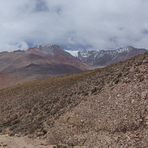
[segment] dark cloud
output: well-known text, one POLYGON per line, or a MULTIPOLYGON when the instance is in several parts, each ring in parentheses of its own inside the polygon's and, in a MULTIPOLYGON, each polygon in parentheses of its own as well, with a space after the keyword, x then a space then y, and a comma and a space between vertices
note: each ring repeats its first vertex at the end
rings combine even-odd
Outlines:
POLYGON ((36 12, 41 11, 49 11, 48 5, 47 4, 45 0, 37 0, 36 3, 35 10, 36 12))
POLYGON ((56 11, 58 15, 61 15, 62 11, 62 8, 61 7, 57 7, 57 10, 56 11))
POLYGON ((137 47, 143 47, 148 48, 147 39, 148 41, 148 30, 146 29, 148 26, 148 15, 147 11, 148 1, 140 0, 135 0, 131 1, 127 0, 122 1, 116 0, 95 0, 91 1, 81 0, 27 0, 6 0, 1 2, 0 9, 0 51, 5 50, 14 50, 19 47, 27 48, 29 46, 35 46, 41 44, 57 44, 70 49, 70 48, 75 49, 81 48, 88 49, 108 49, 113 48, 113 49, 129 45, 137 47))
POLYGON ((148 34, 148 29, 143 29, 142 32, 144 34, 148 34))

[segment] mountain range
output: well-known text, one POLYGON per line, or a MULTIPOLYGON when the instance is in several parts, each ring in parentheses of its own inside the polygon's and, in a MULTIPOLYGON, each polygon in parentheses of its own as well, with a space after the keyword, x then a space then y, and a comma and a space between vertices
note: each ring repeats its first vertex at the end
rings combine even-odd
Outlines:
POLYGON ((126 59, 142 53, 147 52, 147 50, 145 49, 139 49, 131 47, 122 48, 115 50, 95 50, 73 51, 67 51, 56 45, 53 45, 49 46, 41 46, 30 48, 26 50, 18 50, 11 52, 1 52, 0 55, 0 88, 3 88, 17 84, 33 80, 60 75, 62 75, 76 73, 92 69, 109 65, 126 59))
POLYGON ((102 67, 113 64, 114 63, 128 59, 136 55, 143 53, 148 52, 148 50, 141 48, 136 48, 129 46, 127 47, 121 48, 114 50, 91 50, 75 51, 66 51, 68 52, 72 54, 72 55, 76 57, 83 62, 88 64, 92 66, 104 66, 102 67))

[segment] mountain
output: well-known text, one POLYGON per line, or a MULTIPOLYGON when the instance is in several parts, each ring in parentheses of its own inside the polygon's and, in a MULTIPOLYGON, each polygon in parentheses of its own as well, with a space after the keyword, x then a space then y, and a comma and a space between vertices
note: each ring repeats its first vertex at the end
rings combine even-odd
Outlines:
POLYGON ((69 74, 80 72, 96 68, 103 67, 129 58, 141 53, 147 52, 147 50, 143 49, 139 49, 131 47, 122 48, 115 50, 97 50, 71 51, 63 50, 62 48, 56 45, 52 45, 50 46, 39 46, 27 49, 28 50, 18 50, 11 52, 1 52, 0 55, 0 88, 3 88, 17 84, 29 81, 53 76, 69 74))
POLYGON ((46 139, 47 144, 85 146, 90 148, 100 147, 104 148, 109 147, 126 147, 124 148, 133 147, 147 147, 148 141, 148 65, 148 53, 144 53, 124 61, 102 68, 75 74, 50 78, 42 79, 17 85, 0 90, 0 134, 5 133, 9 134, 11 136, 17 135, 18 136, 25 136, 27 135, 31 138, 46 139))
POLYGON ((133 57, 133 56, 147 52, 148 52, 148 50, 144 49, 140 49, 129 46, 128 47, 122 48, 120 48, 116 50, 91 50, 75 51, 67 51, 69 52, 74 56, 76 57, 83 62, 88 64, 92 66, 106 66, 117 62, 122 61, 129 58, 133 57))
POLYGON ((53 46, 40 46, 32 48, 22 51, 23 50, 19 50, 12 52, 1 52, 0 55, 0 79, 1 81, 0 88, 2 88, 16 84, 28 81, 46 77, 59 75, 75 73, 84 71, 90 69, 90 66, 82 62, 63 50, 59 46, 55 45, 51 45, 53 46))

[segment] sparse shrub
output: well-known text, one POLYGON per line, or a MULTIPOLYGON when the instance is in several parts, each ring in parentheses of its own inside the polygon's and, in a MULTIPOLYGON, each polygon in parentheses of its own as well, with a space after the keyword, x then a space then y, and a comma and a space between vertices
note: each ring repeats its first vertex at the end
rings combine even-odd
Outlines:
POLYGON ((117 77, 118 78, 120 78, 122 75, 122 73, 119 73, 117 77))
POLYGON ((33 125, 28 128, 29 134, 33 134, 36 130, 36 127, 37 126, 33 125))
POLYGON ((141 82, 144 80, 144 76, 141 76, 139 79, 140 83, 141 82))
POLYGON ((142 64, 142 61, 138 61, 136 64, 136 66, 138 66, 142 64))
POLYGON ((95 93, 97 90, 97 88, 95 87, 91 90, 91 94, 95 93))
POLYGON ((47 135, 47 130, 45 129, 43 129, 44 136, 46 133, 47 135))
POLYGON ((111 89, 112 91, 115 87, 116 86, 111 86, 110 90, 111 89))
POLYGON ((141 72, 139 70, 139 68, 135 68, 135 72, 137 73, 141 72))
POLYGON ((115 82, 116 85, 119 81, 119 79, 116 79, 115 82))

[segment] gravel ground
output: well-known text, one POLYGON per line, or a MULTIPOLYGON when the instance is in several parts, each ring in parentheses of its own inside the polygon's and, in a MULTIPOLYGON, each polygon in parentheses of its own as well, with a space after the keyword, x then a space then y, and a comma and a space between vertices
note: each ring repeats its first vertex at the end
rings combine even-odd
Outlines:
POLYGON ((11 137, 7 135, 0 135, 0 148, 4 148, 2 147, 9 148, 52 148, 54 147, 50 145, 46 145, 46 142, 42 140, 38 139, 33 139, 25 137, 11 137))

